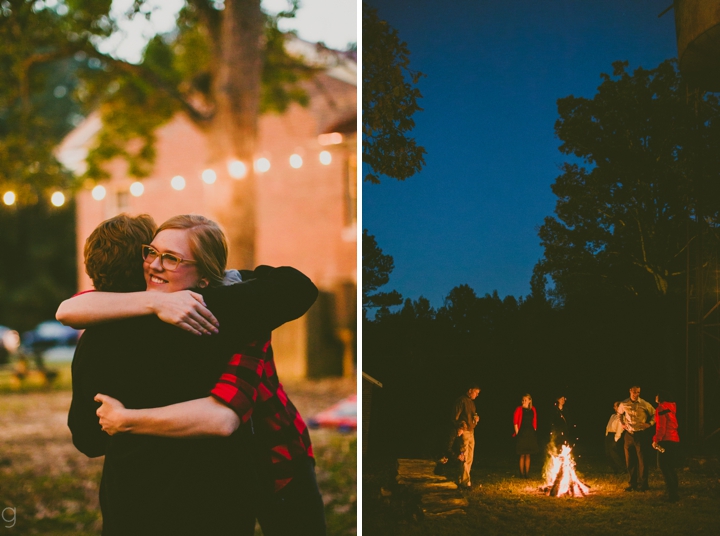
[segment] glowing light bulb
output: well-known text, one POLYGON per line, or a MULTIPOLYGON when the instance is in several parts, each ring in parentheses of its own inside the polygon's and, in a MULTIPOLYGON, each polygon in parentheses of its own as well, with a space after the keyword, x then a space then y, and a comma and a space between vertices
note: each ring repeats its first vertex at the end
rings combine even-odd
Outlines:
POLYGON ((58 207, 62 206, 65 202, 65 197, 63 193, 59 192, 54 192, 51 197, 51 202, 54 206, 58 207))
POLYGON ((231 176, 236 179, 241 179, 245 177, 247 173, 247 166, 242 161, 238 160, 232 160, 228 166, 228 170, 231 176))
POLYGON ((186 185, 186 182, 183 176, 177 175, 171 179, 171 185, 174 189, 179 191, 184 189, 186 185))
POLYGON ((14 204, 16 200, 16 196, 14 192, 10 191, 7 191, 3 196, 3 202, 7 205, 9 206, 14 204))
POLYGON ((133 196, 137 197, 141 196, 144 192, 144 186, 141 182, 137 181, 130 185, 130 192, 133 196))
POLYGON ((93 189, 91 193, 92 197, 96 200, 99 201, 105 198, 106 194, 106 190, 104 186, 100 185, 96 185, 93 189))
POLYGON ((210 169, 205 169, 202 173, 201 177, 203 181, 207 184, 212 184, 216 181, 217 177, 216 173, 214 170, 210 169))
POLYGON ((332 161, 332 156, 330 152, 328 151, 322 151, 319 155, 319 159, 322 165, 329 165, 332 161))
POLYGON ((292 154, 289 160, 291 167, 297 169, 301 167, 303 163, 302 157, 300 155, 296 154, 292 154))
POLYGON ((255 161, 255 170, 262 173, 262 172, 266 172, 270 169, 271 165, 269 160, 266 158, 259 158, 259 159, 255 161))
POLYGON ((323 146, 339 144, 343 142, 343 134, 337 132, 321 134, 318 137, 318 143, 323 146))

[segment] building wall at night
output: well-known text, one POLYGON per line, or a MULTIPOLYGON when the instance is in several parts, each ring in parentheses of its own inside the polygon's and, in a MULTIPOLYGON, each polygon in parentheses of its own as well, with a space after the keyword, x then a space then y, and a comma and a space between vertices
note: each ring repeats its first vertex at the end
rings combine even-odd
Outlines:
MULTIPOLYGON (((305 86, 311 99, 307 107, 293 105, 283 115, 267 114, 260 118, 257 158, 267 158, 270 163, 270 170, 255 175, 257 187, 257 224, 256 257, 258 264, 294 266, 309 276, 321 290, 321 297, 306 316, 277 330, 273 336, 278 368, 284 377, 318 376, 342 373, 342 353, 349 348, 341 342, 341 329, 354 329, 355 291, 357 279, 356 180, 356 119, 357 91, 353 66, 336 77, 332 71, 319 74, 305 86), (303 165, 296 169, 289 162, 292 154, 301 155, 303 165), (330 163, 326 153, 321 161, 322 151, 330 152, 330 163)), ((213 218, 209 201, 210 196, 222 196, 232 180, 226 171, 217 170, 217 180, 210 185, 200 178, 208 167, 209 155, 206 137, 183 115, 179 114, 157 131, 156 164, 150 176, 141 180, 144 190, 138 197, 131 193, 131 186, 137 179, 128 177, 126 163, 117 159, 106 166, 112 178, 100 182, 107 192, 103 199, 93 199, 91 183, 77 195, 77 249, 79 272, 79 290, 93 288, 83 268, 82 253, 85 239, 101 221, 123 212, 134 215, 148 212, 159 223, 176 214, 197 213, 213 218), (186 186, 181 190, 173 189, 171 179, 182 176, 186 186)), ((60 160, 78 173, 82 172, 83 160, 100 126, 98 116, 91 116, 64 139, 58 151, 60 160)))

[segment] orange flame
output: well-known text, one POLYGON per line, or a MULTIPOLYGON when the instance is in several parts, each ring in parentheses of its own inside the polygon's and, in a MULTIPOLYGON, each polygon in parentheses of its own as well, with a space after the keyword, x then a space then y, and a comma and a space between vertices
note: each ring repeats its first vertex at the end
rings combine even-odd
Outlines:
POLYGON ((563 445, 559 454, 554 455, 551 451, 551 457, 545 468, 545 484, 541 489, 551 496, 584 496, 588 494, 589 488, 584 483, 579 480, 575 471, 575 463, 571 453, 571 448, 567 445, 563 445))

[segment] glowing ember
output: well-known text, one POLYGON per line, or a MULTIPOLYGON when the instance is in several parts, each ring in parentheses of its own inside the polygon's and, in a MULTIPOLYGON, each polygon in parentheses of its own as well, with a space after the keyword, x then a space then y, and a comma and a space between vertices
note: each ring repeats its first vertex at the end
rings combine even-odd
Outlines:
POLYGON ((545 485, 540 489, 549 495, 555 497, 566 496, 584 496, 588 494, 589 490, 588 486, 580 481, 575 471, 575 463, 571 453, 571 448, 567 445, 563 445, 560 453, 556 455, 552 455, 545 468, 545 485))

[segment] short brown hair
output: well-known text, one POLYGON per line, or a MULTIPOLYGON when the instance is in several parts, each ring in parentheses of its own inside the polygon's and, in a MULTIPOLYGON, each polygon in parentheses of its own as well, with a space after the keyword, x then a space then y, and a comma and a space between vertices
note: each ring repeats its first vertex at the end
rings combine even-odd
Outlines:
POLYGON ((146 286, 143 270, 141 247, 151 241, 157 226, 151 216, 144 214, 134 217, 123 213, 99 224, 87 239, 84 248, 85 269, 97 291, 128 292, 145 290, 146 286))
POLYGON ((180 215, 172 217, 166 221, 157 229, 155 236, 164 230, 171 229, 189 230, 189 237, 190 249, 196 263, 199 275, 208 279, 210 286, 219 286, 223 284, 228 254, 228 249, 225 236, 217 223, 200 215, 192 214, 188 215, 180 215))

